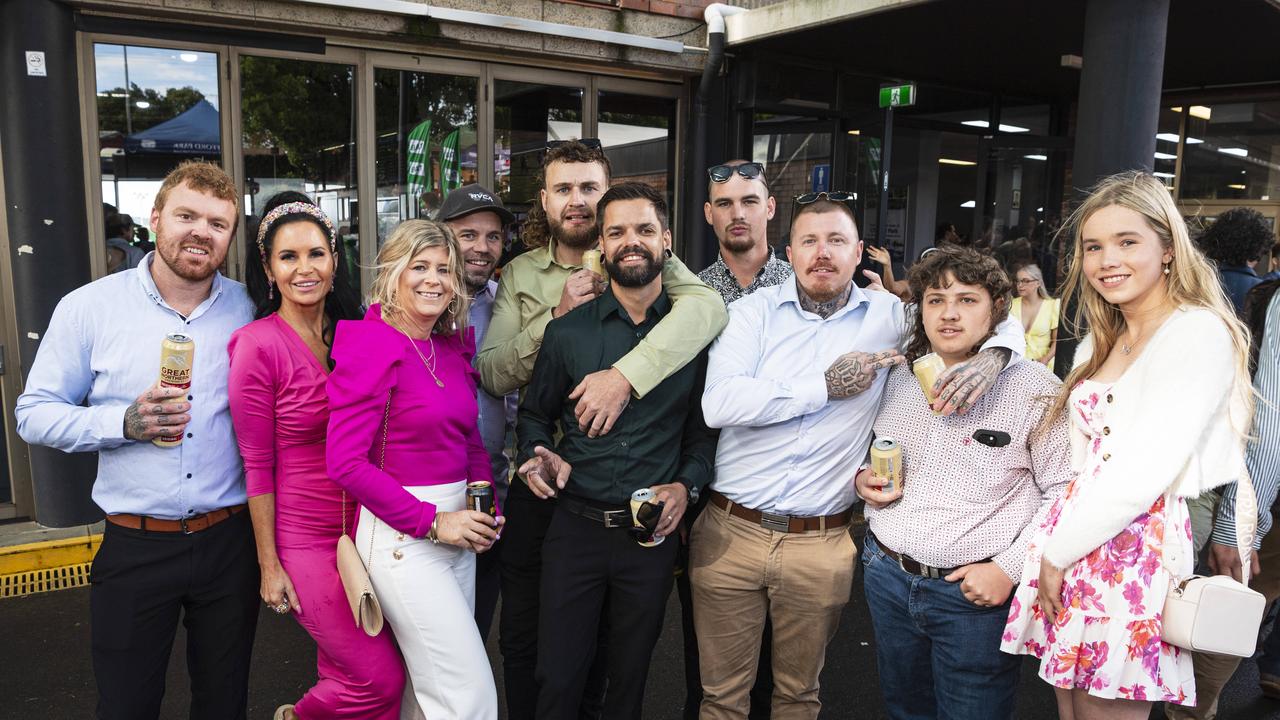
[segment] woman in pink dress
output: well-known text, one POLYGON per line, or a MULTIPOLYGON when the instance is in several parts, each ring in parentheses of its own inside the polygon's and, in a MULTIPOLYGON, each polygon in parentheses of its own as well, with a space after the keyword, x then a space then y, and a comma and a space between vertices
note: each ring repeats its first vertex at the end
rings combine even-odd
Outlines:
POLYGON ((292 613, 317 643, 318 682, 295 703, 278 708, 276 720, 335 718, 397 720, 404 680, 400 657, 388 630, 372 638, 356 627, 336 567, 336 544, 342 530, 344 510, 348 529, 354 524, 354 503, 349 497, 344 508, 342 489, 327 477, 325 462, 328 403, 325 381, 330 368, 329 350, 337 320, 359 316, 359 305, 336 255, 334 227, 328 217, 301 193, 282 193, 269 201, 256 239, 261 263, 250 262, 246 281, 259 319, 236 332, 230 343, 230 407, 245 468, 250 511, 254 525, 261 573, 261 596, 279 614, 292 613))
POLYGON ((405 699, 405 716, 418 709, 429 720, 490 720, 497 717, 497 700, 492 671, 474 619, 475 553, 487 551, 497 539, 503 519, 465 508, 467 481, 492 481, 492 467, 479 433, 473 336, 465 324, 468 313, 459 244, 445 225, 424 220, 408 220, 393 230, 378 254, 378 274, 370 295, 374 302, 364 320, 340 322, 333 348, 335 367, 328 380, 330 408, 327 461, 331 476, 361 503, 355 540, 362 557, 367 557, 371 581, 406 662, 415 708, 405 699))
POLYGON ((1193 706, 1196 702, 1191 654, 1162 641, 1162 611, 1171 580, 1190 575, 1194 561, 1187 499, 1244 475, 1244 442, 1252 412, 1247 360, 1248 336, 1221 289, 1214 269, 1193 245, 1179 211, 1159 179, 1134 171, 1105 179, 1073 215, 1074 253, 1066 294, 1078 294, 1079 306, 1090 333, 1082 342, 1050 417, 1070 416, 1074 477, 1030 545, 1022 585, 1016 590, 1002 642, 1003 651, 1039 658, 1041 677, 1056 688, 1059 716, 1065 720, 1143 720, 1155 701, 1193 706))

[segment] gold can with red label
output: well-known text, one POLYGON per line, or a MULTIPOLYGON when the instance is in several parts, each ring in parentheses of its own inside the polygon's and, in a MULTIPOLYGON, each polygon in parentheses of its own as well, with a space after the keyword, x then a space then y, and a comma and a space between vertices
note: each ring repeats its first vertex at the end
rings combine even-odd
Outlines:
POLYGON ((884 492, 893 492, 903 484, 902 452, 898 443, 891 437, 878 438, 873 442, 870 452, 871 465, 873 473, 887 481, 881 490, 884 492))
MULTIPOLYGON (((161 387, 173 387, 187 389, 191 386, 194 355, 194 341, 190 336, 179 333, 172 333, 167 335, 162 342, 159 383, 161 387)), ((152 442, 159 447, 174 447, 182 443, 182 433, 174 435, 166 435, 155 438, 152 442)))

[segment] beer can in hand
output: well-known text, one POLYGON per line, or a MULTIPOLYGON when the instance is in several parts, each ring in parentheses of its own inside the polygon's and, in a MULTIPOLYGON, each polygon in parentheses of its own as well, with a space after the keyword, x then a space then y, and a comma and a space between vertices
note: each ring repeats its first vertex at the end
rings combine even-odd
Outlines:
POLYGON ((644 539, 637 538, 637 543, 643 547, 653 547, 662 543, 666 537, 659 537, 655 539, 646 526, 645 520, 653 521, 655 528, 657 524, 650 515, 655 512, 660 512, 659 508, 653 504, 655 493, 649 488, 642 488, 633 492, 630 499, 630 507, 633 518, 633 527, 645 531, 644 539))
MULTIPOLYGON (((933 387, 938 378, 946 368, 945 362, 935 353, 930 353, 915 360, 912 364, 912 369, 920 384, 927 403, 932 404, 935 398, 933 391, 933 387)), ((933 414, 939 414, 936 410, 933 414)))
POLYGON ((491 516, 496 516, 495 498, 492 484, 488 481, 469 481, 466 487, 466 505, 469 510, 481 512, 491 516))
POLYGON ((602 278, 607 277, 603 264, 602 253, 599 249, 589 249, 583 252, 582 263, 583 268, 590 270, 598 276, 602 278))
MULTIPOLYGON (((191 385, 194 354, 194 341, 190 336, 178 333, 172 333, 167 335, 162 342, 159 383, 161 387, 174 387, 189 390, 191 385)), ((174 447, 181 444, 183 436, 180 431, 177 435, 163 435, 153 439, 153 444, 159 447, 174 447)))
POLYGON ((894 439, 888 437, 878 438, 873 442, 870 453, 871 459, 871 468, 874 474, 886 480, 886 484, 881 489, 885 492, 894 492, 903 484, 902 459, 902 452, 900 447, 894 439))

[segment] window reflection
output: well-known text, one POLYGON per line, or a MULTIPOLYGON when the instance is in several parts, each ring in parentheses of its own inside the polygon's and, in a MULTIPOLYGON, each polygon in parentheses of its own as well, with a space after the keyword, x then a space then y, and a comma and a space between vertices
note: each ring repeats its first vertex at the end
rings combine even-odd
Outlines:
POLYGON ((674 204, 674 144, 672 135, 676 124, 677 103, 675 99, 643 96, 603 91, 598 94, 598 134, 611 165, 613 183, 628 181, 644 182, 660 190, 666 197, 669 208, 674 204))
POLYGON ((797 128, 795 121, 808 122, 807 119, 757 114, 753 142, 752 160, 765 163, 770 189, 777 201, 778 210, 768 224, 768 237, 771 245, 779 249, 787 244, 789 227, 793 212, 793 198, 797 195, 814 190, 846 189, 830 187, 832 138, 830 132, 809 130, 801 126, 797 128))
POLYGON ((220 100, 218 93, 217 54, 175 49, 98 43, 94 46, 97 114, 104 225, 106 231, 108 272, 119 272, 135 266, 153 246, 147 227, 155 194, 166 174, 184 160, 200 158, 216 163, 221 163, 220 100))
POLYGON ((476 127, 476 79, 378 68, 375 72, 375 109, 377 201, 377 229, 379 246, 395 225, 404 219, 434 216, 443 198, 451 189, 479 181, 476 127))
POLYGON ((495 188, 509 208, 519 211, 527 208, 539 190, 536 181, 541 168, 542 154, 548 141, 578 139, 582 137, 582 89, 550 86, 503 80, 494 82, 495 92, 494 116, 495 128, 495 188))
POLYGON ((1185 199, 1206 199, 1261 200, 1280 199, 1280 100, 1274 101, 1219 104, 1210 106, 1192 105, 1186 109, 1186 138, 1181 195, 1185 199))
POLYGON ((348 65, 264 57, 244 56, 241 61, 242 130, 246 194, 245 211, 250 217, 246 227, 251 230, 264 203, 279 191, 296 190, 313 197, 334 222, 351 279, 359 279, 357 172, 356 168, 354 68, 348 65))

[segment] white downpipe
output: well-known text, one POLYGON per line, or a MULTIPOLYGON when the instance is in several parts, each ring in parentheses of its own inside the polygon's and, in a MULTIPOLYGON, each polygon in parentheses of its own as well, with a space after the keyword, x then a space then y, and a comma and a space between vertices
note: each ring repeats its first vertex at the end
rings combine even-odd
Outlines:
POLYGON ((403 0, 296 0, 302 3, 409 16, 424 17, 439 21, 585 40, 678 54, 686 50, 682 42, 660 39, 639 35, 481 12, 444 8, 403 0))
POLYGON ((726 31, 725 20, 726 16, 748 12, 747 8, 729 5, 724 3, 713 3, 704 8, 704 19, 707 25, 708 35, 718 33, 722 34, 726 31))

